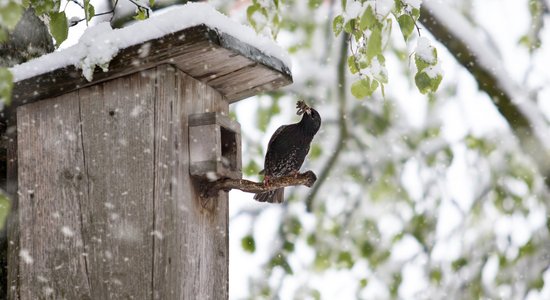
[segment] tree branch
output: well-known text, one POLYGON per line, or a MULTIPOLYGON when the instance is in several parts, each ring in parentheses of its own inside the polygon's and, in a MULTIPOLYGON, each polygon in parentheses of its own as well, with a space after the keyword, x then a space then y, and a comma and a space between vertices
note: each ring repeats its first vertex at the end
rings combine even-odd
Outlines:
POLYGON ((209 198, 215 196, 221 190, 228 191, 232 189, 238 189, 245 192, 256 193, 266 192, 285 187, 303 185, 309 187, 313 186, 317 179, 317 176, 311 171, 305 171, 307 172, 295 175, 289 175, 270 179, 268 186, 261 182, 255 182, 243 179, 235 179, 225 178, 210 182, 206 182, 203 186, 201 194, 205 198, 209 198))
POLYGON ((340 50, 340 55, 338 67, 338 89, 339 105, 338 109, 339 117, 338 123, 339 131, 336 147, 320 174, 318 182, 306 199, 306 208, 308 212, 311 212, 313 207, 313 202, 321 186, 328 177, 334 166, 344 147, 345 142, 348 137, 348 132, 346 120, 346 90, 347 92, 346 75, 347 58, 348 48, 348 34, 344 33, 342 38, 342 42, 340 50))
POLYGON ((469 25, 462 16, 448 8, 443 4, 433 1, 424 1, 421 10, 420 22, 430 31, 434 37, 444 45, 460 64, 467 69, 478 83, 479 88, 487 93, 500 113, 507 121, 518 140, 523 151, 532 158, 545 180, 546 186, 550 188, 550 153, 547 144, 548 125, 532 102, 526 95, 522 95, 521 88, 516 86, 513 81, 506 76, 505 71, 502 67, 502 62, 498 61, 490 50, 484 49, 482 41, 478 41, 475 36, 468 36, 474 30, 467 30, 469 25))

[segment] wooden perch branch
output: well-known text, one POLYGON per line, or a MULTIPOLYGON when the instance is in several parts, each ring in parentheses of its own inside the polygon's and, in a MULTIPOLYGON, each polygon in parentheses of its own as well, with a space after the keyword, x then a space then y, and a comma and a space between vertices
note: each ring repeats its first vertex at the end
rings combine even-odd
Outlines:
POLYGON ((267 186, 260 182, 255 182, 243 179, 236 179, 224 178, 211 182, 207 182, 204 186, 202 193, 203 197, 207 198, 215 196, 220 190, 228 191, 232 189, 238 189, 245 192, 256 193, 265 192, 289 186, 303 185, 309 187, 313 186, 318 177, 311 171, 306 171, 305 173, 301 173, 297 175, 289 175, 281 177, 271 178, 267 186))

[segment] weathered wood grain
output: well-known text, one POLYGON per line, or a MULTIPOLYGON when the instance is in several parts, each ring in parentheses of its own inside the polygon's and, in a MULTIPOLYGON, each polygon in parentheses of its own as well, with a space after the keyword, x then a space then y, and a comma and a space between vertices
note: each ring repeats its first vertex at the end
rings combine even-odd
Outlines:
POLYGON ((156 167, 154 207, 155 215, 154 263, 153 280, 154 299, 228 299, 228 206, 226 194, 221 195, 217 201, 212 201, 210 206, 204 206, 199 195, 198 183, 189 175, 188 114, 209 111, 215 111, 227 114, 229 105, 218 92, 178 70, 170 66, 158 66, 157 71, 158 80, 164 83, 157 91, 157 98, 155 128, 155 163, 156 167))
POLYGON ((154 122, 155 74, 154 70, 147 70, 85 89, 79 91, 80 115, 82 131, 85 165, 83 170, 88 183, 87 193, 89 200, 82 205, 85 243, 87 251, 87 266, 93 299, 142 299, 150 297, 152 293, 152 244, 154 176, 154 122))
POLYGON ((18 110, 19 207, 18 211, 19 241, 11 246, 10 281, 14 287, 9 293, 13 299, 228 299, 228 206, 226 193, 221 193, 216 201, 205 202, 200 197, 199 183, 189 175, 188 114, 208 111, 228 114, 228 102, 214 89, 169 65, 162 66, 69 93, 53 99, 22 106, 18 110))
POLYGON ((10 265, 9 268, 18 268, 17 289, 15 299, 91 299, 89 279, 86 273, 81 217, 81 204, 86 202, 86 184, 82 173, 84 169, 77 93, 73 92, 54 99, 23 106, 18 109, 18 153, 19 201, 18 206, 20 242, 17 266, 10 265))
POLYGON ((170 63, 176 65, 181 71, 198 80, 207 83, 219 92, 231 103, 249 96, 265 91, 272 90, 291 83, 292 79, 289 67, 278 59, 265 54, 259 50, 227 34, 203 25, 198 25, 137 45, 122 49, 111 62, 108 72, 104 72, 97 68, 92 82, 88 82, 82 75, 81 71, 72 65, 27 79, 19 81, 14 84, 12 105, 0 112, 0 121, 14 123, 13 115, 17 106, 56 96, 78 89, 154 67, 164 63, 170 63))

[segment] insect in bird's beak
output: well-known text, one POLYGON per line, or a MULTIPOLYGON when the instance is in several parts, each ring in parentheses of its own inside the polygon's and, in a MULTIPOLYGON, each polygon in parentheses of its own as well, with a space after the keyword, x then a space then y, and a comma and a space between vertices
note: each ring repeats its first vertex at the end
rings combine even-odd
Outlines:
POLYGON ((298 109, 297 114, 297 115, 301 115, 304 113, 308 113, 306 114, 311 115, 311 108, 304 103, 306 102, 299 100, 296 104, 296 108, 298 109))

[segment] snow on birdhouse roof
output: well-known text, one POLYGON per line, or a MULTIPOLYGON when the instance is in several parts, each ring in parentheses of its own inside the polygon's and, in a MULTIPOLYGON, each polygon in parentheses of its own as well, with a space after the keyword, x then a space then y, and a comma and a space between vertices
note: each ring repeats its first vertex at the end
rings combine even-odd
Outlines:
POLYGON ((208 4, 202 3, 190 3, 167 11, 121 29, 112 29, 108 23, 102 23, 87 29, 77 44, 66 49, 51 53, 11 68, 14 77, 13 106, 19 105, 58 95, 82 87, 129 74, 165 63, 173 64, 184 72, 216 89, 231 102, 265 91, 274 89, 291 83, 292 79, 289 67, 290 61, 286 53, 273 40, 257 34, 249 27, 234 22, 208 4))

